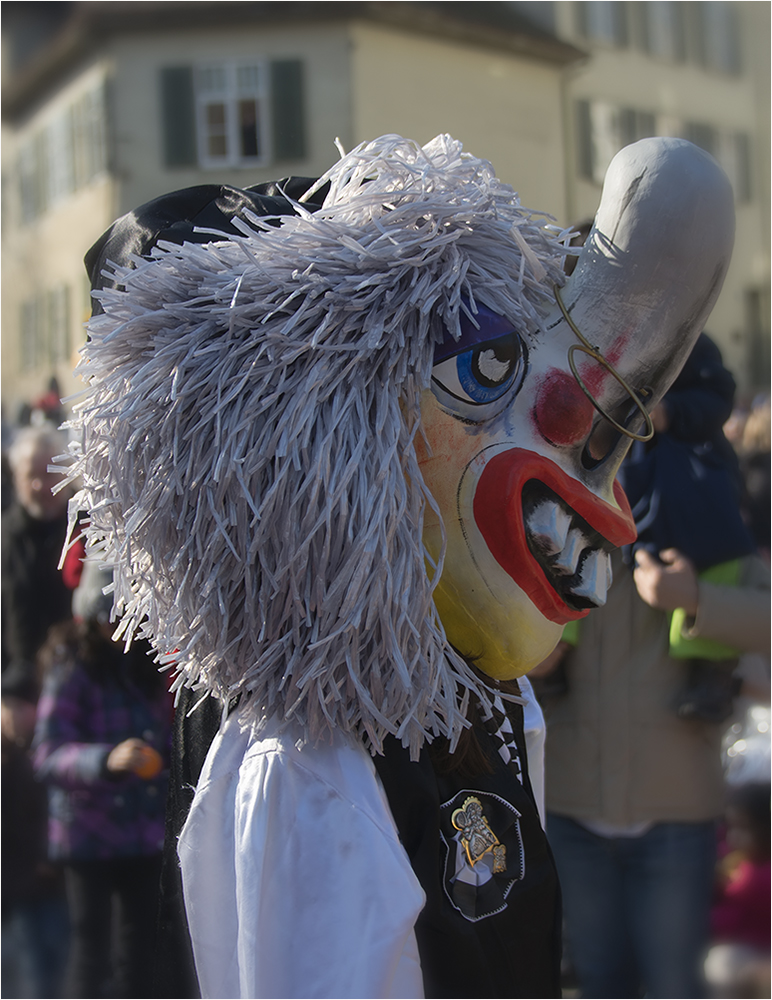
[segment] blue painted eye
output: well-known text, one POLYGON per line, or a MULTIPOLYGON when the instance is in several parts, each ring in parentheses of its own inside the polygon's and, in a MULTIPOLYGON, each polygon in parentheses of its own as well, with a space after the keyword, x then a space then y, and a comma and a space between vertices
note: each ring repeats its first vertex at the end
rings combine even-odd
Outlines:
POLYGON ((503 337, 487 342, 439 363, 433 367, 432 382, 458 402, 480 406, 495 402, 519 387, 525 368, 525 349, 518 334, 512 333, 503 337))

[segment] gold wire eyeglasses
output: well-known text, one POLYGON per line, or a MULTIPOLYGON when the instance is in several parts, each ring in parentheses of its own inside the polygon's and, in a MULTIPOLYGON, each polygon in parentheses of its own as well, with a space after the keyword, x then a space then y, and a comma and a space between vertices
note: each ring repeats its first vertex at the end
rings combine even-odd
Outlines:
POLYGON ((603 355, 598 347, 593 346, 582 334, 570 316, 563 302, 558 286, 554 286, 555 297, 564 318, 581 343, 570 346, 568 353, 568 361, 573 375, 581 389, 598 412, 620 433, 634 440, 645 442, 651 440, 654 435, 654 428, 649 414, 640 398, 623 377, 603 355), (587 355, 593 359, 611 375, 625 391, 641 414, 645 423, 645 433, 640 434, 630 430, 613 418, 594 397, 584 383, 579 373, 574 357, 577 351, 587 355))

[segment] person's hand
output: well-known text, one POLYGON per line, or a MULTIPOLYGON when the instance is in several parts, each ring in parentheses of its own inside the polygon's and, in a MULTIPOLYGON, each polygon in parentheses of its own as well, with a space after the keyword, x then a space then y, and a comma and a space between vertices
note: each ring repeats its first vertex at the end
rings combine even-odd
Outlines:
POLYGON ((669 418, 667 410, 663 402, 659 402, 652 410, 650 414, 650 418, 655 432, 660 433, 667 431, 669 424, 669 418))
POLYGON ((25 699, 9 695, 3 695, 0 710, 0 726, 3 741, 22 747, 28 747, 31 742, 35 727, 36 713, 36 706, 25 699))
POLYGON ((552 652, 547 657, 528 672, 529 679, 546 677, 553 673, 571 647, 569 643, 561 640, 552 652))
POLYGON ((636 566, 634 573, 634 581, 639 594, 644 602, 657 609, 667 611, 683 608, 689 617, 695 617, 697 613, 699 594, 697 574, 691 562, 676 549, 667 549, 659 553, 660 563, 643 548, 635 553, 636 566))
POLYGON ((106 764, 108 771, 115 773, 128 772, 133 772, 142 767, 146 759, 146 750, 149 746, 144 740, 137 738, 130 738, 115 746, 108 756, 106 764))

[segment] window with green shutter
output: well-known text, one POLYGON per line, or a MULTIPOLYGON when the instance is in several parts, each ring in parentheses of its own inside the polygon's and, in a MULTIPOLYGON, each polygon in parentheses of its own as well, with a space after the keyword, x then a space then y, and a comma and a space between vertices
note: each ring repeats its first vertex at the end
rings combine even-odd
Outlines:
POLYGON ((282 60, 271 62, 271 95, 274 159, 279 160, 302 159, 306 154, 303 65, 300 60, 282 60))
POLYGON ((163 126, 163 144, 165 165, 169 167, 191 166, 197 163, 195 111, 195 100, 193 80, 193 70, 191 66, 165 67, 161 71, 161 99, 163 126))
POLYGON ((161 89, 165 163, 168 167, 197 166, 206 169, 228 167, 249 168, 273 162, 302 159, 306 156, 306 137, 303 63, 299 60, 287 59, 272 61, 255 59, 200 64, 195 66, 164 68, 161 74, 161 89))

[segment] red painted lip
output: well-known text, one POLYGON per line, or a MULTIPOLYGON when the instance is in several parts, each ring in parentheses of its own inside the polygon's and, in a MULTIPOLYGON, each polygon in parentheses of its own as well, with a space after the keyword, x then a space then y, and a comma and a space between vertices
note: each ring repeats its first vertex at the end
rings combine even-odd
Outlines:
POLYGON ((522 491, 526 481, 535 480, 542 483, 559 496, 594 529, 616 547, 633 542, 636 537, 636 530, 628 501, 619 483, 614 481, 614 494, 618 507, 602 500, 544 456, 522 449, 514 448, 494 456, 485 466, 476 489, 473 506, 475 520, 494 558, 546 618, 560 625, 586 617, 588 610, 575 610, 565 603, 528 547, 523 514, 522 491))

